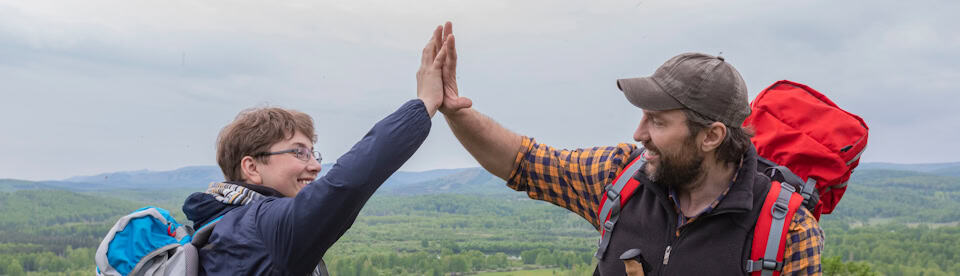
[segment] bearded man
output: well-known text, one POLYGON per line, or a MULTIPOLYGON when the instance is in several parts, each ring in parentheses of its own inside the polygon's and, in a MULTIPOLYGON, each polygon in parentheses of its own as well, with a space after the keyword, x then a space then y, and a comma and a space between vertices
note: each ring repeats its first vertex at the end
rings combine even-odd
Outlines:
MULTIPOLYGON (((443 42, 448 54, 443 70, 444 100, 440 108, 455 136, 477 161, 491 173, 505 180, 510 188, 527 193, 530 198, 547 201, 578 214, 599 230, 604 221, 597 213, 606 186, 614 182, 634 158, 644 158, 645 165, 634 174, 626 175, 642 183, 631 199, 624 205, 605 252, 598 254, 599 263, 595 275, 626 275, 625 263, 618 256, 634 249, 641 249, 650 267, 644 267, 653 275, 745 275, 753 230, 771 180, 757 171, 758 154, 750 141, 753 132, 741 125, 749 114, 746 85, 738 71, 721 57, 697 53, 684 53, 667 60, 652 76, 617 80, 617 84, 629 102, 643 110, 643 115, 633 136, 642 148, 630 143, 583 149, 559 150, 508 130, 471 107, 473 101, 459 96, 456 81, 456 54, 453 36, 449 34, 443 42)), ((800 207, 790 223, 781 270, 784 275, 821 275, 822 231, 811 213, 800 207)), ((450 34, 453 28, 448 22, 445 33, 450 34)))

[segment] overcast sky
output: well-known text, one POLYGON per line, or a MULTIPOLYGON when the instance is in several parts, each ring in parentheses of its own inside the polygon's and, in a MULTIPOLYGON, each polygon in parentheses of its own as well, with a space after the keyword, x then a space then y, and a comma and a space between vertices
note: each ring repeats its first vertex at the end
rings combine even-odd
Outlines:
MULTIPOLYGON (((90 0, 84 1, 0 0, 0 178, 47 180, 125 170, 169 170, 190 165, 215 165, 216 134, 244 108, 268 105, 303 110, 317 120, 318 148, 329 161, 345 152, 378 120, 415 96, 415 77, 420 51, 436 25, 453 20, 460 54, 460 94, 472 98, 477 109, 515 131, 559 147, 584 147, 629 142, 642 112, 628 103, 614 84, 617 78, 649 75, 666 60, 679 53, 693 51, 722 55, 742 73, 753 96, 776 80, 787 79, 804 83, 824 93, 848 111, 862 115, 870 127, 870 141, 863 162, 927 163, 960 161, 960 93, 960 27, 959 1, 830 1, 482 0, 360 0, 326 1, 90 0)), ((458 143, 438 112, 429 138, 402 171, 478 166, 458 143)))

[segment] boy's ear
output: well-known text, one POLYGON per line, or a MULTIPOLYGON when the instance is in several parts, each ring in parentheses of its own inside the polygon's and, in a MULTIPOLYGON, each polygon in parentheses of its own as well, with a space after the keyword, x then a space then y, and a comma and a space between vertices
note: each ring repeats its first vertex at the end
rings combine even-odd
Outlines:
POLYGON ((250 156, 244 156, 242 160, 240 165, 244 178, 243 180, 247 183, 251 184, 262 185, 262 178, 259 171, 258 164, 254 158, 250 156))

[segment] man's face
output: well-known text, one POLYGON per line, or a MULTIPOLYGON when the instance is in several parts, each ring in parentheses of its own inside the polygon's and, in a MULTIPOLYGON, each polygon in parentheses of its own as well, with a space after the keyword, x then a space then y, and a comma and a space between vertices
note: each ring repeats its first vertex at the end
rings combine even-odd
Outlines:
POLYGON ((635 140, 642 143, 647 150, 644 155, 647 161, 644 169, 646 174, 651 181, 657 184, 682 189, 691 185, 694 179, 704 172, 702 168, 704 157, 698 146, 696 134, 689 132, 686 121, 686 117, 681 110, 657 111, 645 111, 643 117, 634 135, 635 140))
POLYGON ((261 179, 261 183, 252 183, 269 187, 278 191, 287 197, 295 197, 300 190, 315 179, 321 170, 321 164, 312 156, 313 144, 311 140, 307 136, 300 132, 296 132, 290 139, 286 139, 274 144, 270 147, 269 152, 283 151, 293 149, 300 147, 306 148, 311 153, 309 158, 305 161, 297 158, 295 153, 288 153, 269 155, 266 163, 258 163, 257 166, 261 179))

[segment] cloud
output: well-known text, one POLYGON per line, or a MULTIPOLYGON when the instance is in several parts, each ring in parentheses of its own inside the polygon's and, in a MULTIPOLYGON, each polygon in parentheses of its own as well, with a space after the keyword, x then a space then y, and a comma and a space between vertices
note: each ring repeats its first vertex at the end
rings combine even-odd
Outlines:
MULTIPOLYGON (((82 2, 36 0, 0 4, 0 95, 0 117, 17 119, 0 122, 0 177, 50 179, 120 170, 171 169, 187 165, 212 164, 216 133, 242 109, 259 105, 276 105, 303 110, 318 120, 319 148, 326 156, 340 156, 378 120, 415 95, 415 73, 420 52, 432 27, 446 20, 455 21, 460 59, 460 91, 474 100, 476 108, 509 128, 559 147, 584 147, 630 141, 640 112, 624 100, 613 81, 618 78, 648 75, 672 55, 687 51, 722 53, 742 73, 753 95, 779 78, 808 83, 867 120, 873 133, 864 161, 909 162, 955 161, 960 150, 944 146, 960 133, 960 115, 956 109, 960 32, 953 14, 960 3, 941 1, 852 3, 828 1, 781 2, 747 1, 558 0, 422 1, 357 0, 353 1, 133 1, 95 0, 82 2)), ((437 116, 430 138, 404 169, 477 166, 437 116)))

